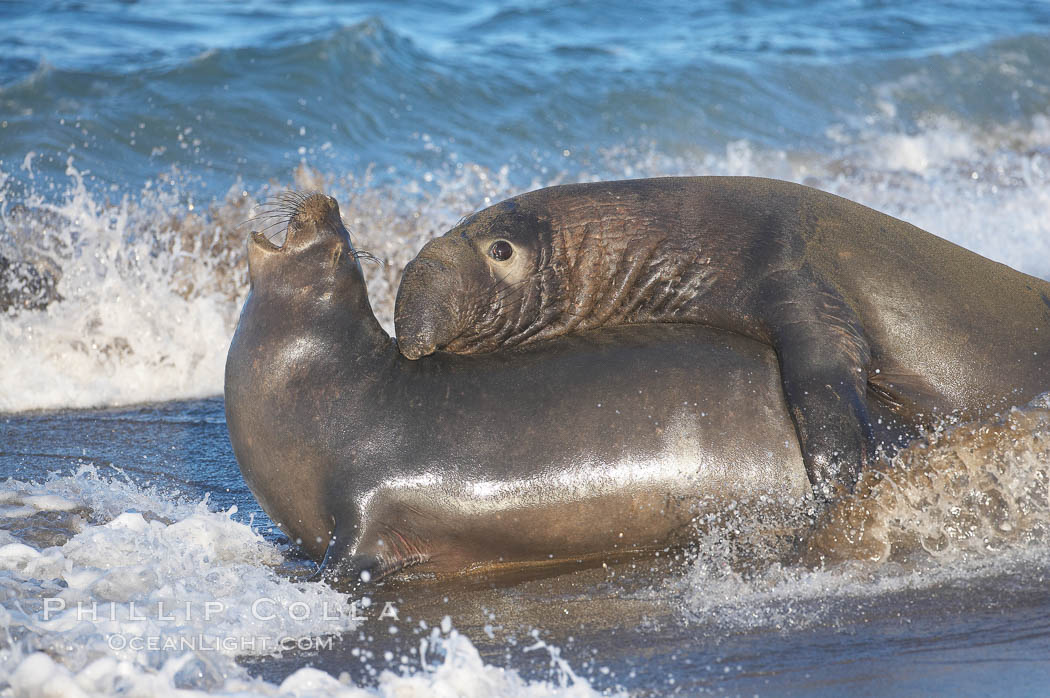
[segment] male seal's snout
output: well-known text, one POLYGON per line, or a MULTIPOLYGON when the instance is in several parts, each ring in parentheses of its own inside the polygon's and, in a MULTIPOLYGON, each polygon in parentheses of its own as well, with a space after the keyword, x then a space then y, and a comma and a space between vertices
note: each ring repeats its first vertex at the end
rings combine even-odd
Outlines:
POLYGON ((430 354, 444 347, 459 335, 461 315, 459 304, 460 294, 458 285, 454 283, 455 275, 442 261, 428 257, 420 257, 406 265, 395 301, 395 330, 399 349, 405 357, 414 360, 430 354))

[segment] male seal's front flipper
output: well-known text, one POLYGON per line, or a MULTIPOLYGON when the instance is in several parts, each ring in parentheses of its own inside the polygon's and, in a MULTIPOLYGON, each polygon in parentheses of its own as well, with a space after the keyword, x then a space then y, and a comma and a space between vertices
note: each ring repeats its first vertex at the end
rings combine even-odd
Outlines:
POLYGON ((861 470, 867 465, 871 429, 866 400, 870 351, 854 312, 833 289, 815 283, 799 284, 796 278, 789 283, 772 285, 766 289, 767 294, 777 300, 770 302, 767 319, 779 360, 784 393, 798 436, 808 475, 819 500, 833 499, 840 485, 851 492, 861 470))
POLYGON ((834 499, 840 484, 847 491, 852 491, 860 472, 867 464, 868 447, 871 440, 871 428, 865 399, 865 384, 855 380, 856 369, 852 367, 817 366, 807 362, 805 357, 785 352, 781 367, 785 396, 797 431, 808 476, 818 499, 834 499))

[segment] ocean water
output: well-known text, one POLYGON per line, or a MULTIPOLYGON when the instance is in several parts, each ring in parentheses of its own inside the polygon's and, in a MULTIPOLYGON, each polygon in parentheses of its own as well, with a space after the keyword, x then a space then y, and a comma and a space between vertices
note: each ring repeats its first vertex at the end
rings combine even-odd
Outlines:
POLYGON ((789 2, 273 2, 38 2, 0 2, 0 273, 0 468, 0 695, 590 695, 600 692, 774 694, 1038 694, 1050 679, 1050 498, 1047 494, 1050 426, 1044 406, 1028 406, 991 423, 938 434, 901 457, 899 473, 879 476, 817 529, 813 546, 830 557, 824 568, 799 565, 765 522, 736 511, 698 533, 696 548, 668 559, 628 561, 558 576, 448 585, 408 578, 360 597, 302 580, 312 567, 273 528, 242 482, 227 441, 221 399, 223 362, 246 286, 244 239, 265 200, 286 189, 321 189, 336 196, 357 244, 386 262, 365 267, 373 304, 388 330, 400 271, 423 243, 475 209, 529 189, 562 182, 678 174, 761 175, 804 182, 885 211, 1024 272, 1050 280, 1050 4, 1043 2, 789 2))

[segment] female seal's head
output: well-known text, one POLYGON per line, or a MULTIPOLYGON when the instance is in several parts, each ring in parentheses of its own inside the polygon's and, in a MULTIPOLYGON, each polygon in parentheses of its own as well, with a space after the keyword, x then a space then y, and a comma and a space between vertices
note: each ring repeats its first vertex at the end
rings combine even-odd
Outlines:
POLYGON ((482 353, 513 343, 513 337, 523 329, 519 325, 524 308, 537 302, 536 290, 537 270, 542 264, 542 234, 547 228, 521 211, 514 201, 506 201, 469 217, 444 235, 429 241, 405 268, 395 302, 395 326, 400 352, 409 359, 416 359, 445 348, 460 353, 482 353))
POLYGON ((346 283, 364 285, 358 259, 369 255, 355 250, 340 216, 338 204, 334 198, 320 193, 308 194, 291 192, 279 197, 264 216, 279 218, 274 227, 286 222, 284 243, 276 246, 265 234, 256 231, 251 233, 248 252, 249 274, 253 289, 259 288, 291 290, 317 290, 321 288, 331 291, 346 283))

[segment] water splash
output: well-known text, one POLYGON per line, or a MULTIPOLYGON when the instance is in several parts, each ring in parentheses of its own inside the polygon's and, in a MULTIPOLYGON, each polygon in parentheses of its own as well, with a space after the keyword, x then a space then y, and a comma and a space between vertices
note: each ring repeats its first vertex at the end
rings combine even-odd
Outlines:
POLYGON ((846 559, 905 562, 918 554, 946 563, 1014 548, 1040 547, 1050 535, 1050 412, 1045 405, 1034 404, 1024 408, 1014 408, 994 421, 964 424, 934 432, 897 454, 889 468, 870 471, 859 481, 855 496, 836 508, 808 544, 807 558, 829 562, 846 559))
POLYGON ((420 647, 418 666, 402 666, 400 673, 378 670, 377 687, 369 690, 311 668, 298 669, 278 686, 251 677, 235 659, 247 655, 263 656, 325 644, 322 640, 354 630, 363 620, 354 614, 351 597, 318 582, 299 581, 278 572, 282 554, 251 527, 232 518, 236 510, 212 512, 205 503, 171 499, 153 488, 142 488, 123 478, 105 475, 93 466, 83 466, 70 475, 53 475, 44 483, 9 480, 0 487, 0 609, 0 687, 24 696, 186 695, 185 691, 234 692, 240 695, 426 695, 449 690, 459 695, 585 696, 598 695, 548 648, 555 664, 551 681, 524 682, 515 672, 486 664, 470 641, 453 630, 450 623, 434 629, 420 647))
POLYGON ((699 536, 695 559, 684 578, 667 583, 666 588, 680 599, 686 618, 735 627, 803 628, 821 624, 845 603, 857 603, 886 594, 1020 572, 1050 564, 1045 548, 1050 531, 1050 407, 1040 399, 1022 408, 1012 408, 998 418, 937 429, 912 443, 880 468, 864 472, 854 493, 825 514, 797 510, 775 521, 755 507, 739 507, 723 513, 718 526, 699 536))

